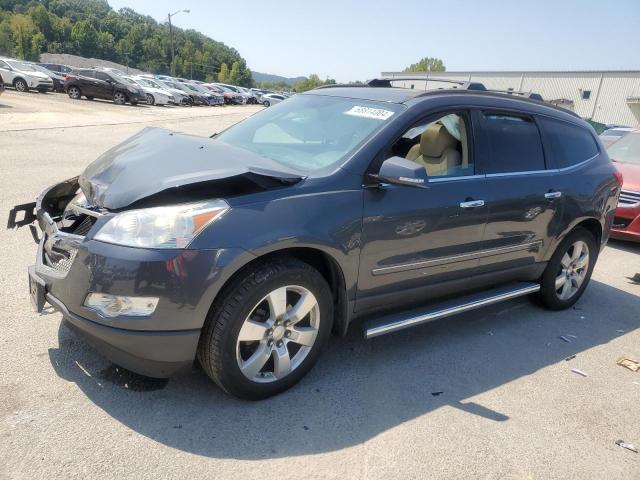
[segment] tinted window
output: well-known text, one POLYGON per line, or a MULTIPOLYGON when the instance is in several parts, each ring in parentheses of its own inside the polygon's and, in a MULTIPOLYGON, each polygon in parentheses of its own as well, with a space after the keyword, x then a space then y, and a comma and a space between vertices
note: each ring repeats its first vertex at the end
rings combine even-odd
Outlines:
POLYGON ((537 126, 531 117, 525 116, 497 113, 483 112, 483 124, 489 148, 489 160, 486 173, 503 173, 533 171, 546 169, 540 135, 537 126))
POLYGON ((596 142, 591 133, 585 128, 560 121, 547 118, 540 118, 540 123, 544 131, 546 139, 551 147, 556 168, 563 168, 571 166, 587 160, 598 154, 599 152, 596 142))

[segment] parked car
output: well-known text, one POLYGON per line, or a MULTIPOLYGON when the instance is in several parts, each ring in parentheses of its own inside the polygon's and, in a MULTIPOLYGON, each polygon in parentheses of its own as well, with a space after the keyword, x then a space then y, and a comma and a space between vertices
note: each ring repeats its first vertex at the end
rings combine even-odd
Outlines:
POLYGON ((16 206, 9 214, 9 227, 38 224, 40 237, 36 264, 28 269, 32 302, 40 312, 47 302, 62 314, 66 323, 115 363, 146 376, 165 377, 190 369, 196 357, 206 373, 226 391, 242 398, 261 399, 293 386, 311 369, 332 332, 343 334, 356 319, 368 319, 364 326, 367 339, 514 297, 537 294, 541 303, 551 310, 570 308, 585 291, 599 253, 608 240, 622 181, 590 125, 569 111, 516 95, 477 90, 482 84, 460 84, 458 89, 425 91, 390 87, 391 81, 379 78, 362 87, 332 87, 305 92, 248 118, 210 139, 149 127, 101 156, 78 176, 49 187, 33 203, 16 206))
POLYGON ((49 91, 53 89, 53 80, 47 75, 38 70, 32 65, 26 62, 4 57, 0 57, 0 75, 2 76, 4 84, 13 86, 18 92, 26 92, 32 89, 37 90, 42 93, 49 91))
POLYGON ((71 99, 78 100, 83 96, 90 100, 97 98, 111 100, 118 105, 122 105, 128 102, 132 105, 146 102, 146 97, 142 89, 125 81, 120 77, 108 71, 95 69, 76 69, 65 76, 64 88, 71 99))
POLYGON ((120 78, 130 85, 132 85, 142 90, 145 96, 147 105, 166 105, 171 103, 175 103, 175 98, 168 92, 156 87, 145 85, 141 80, 134 77, 125 76, 120 78))
POLYGON ((150 88, 159 89, 167 95, 169 96, 169 103, 177 105, 185 104, 188 97, 185 93, 177 89, 170 88, 161 84, 160 82, 148 77, 144 76, 138 76, 133 78, 144 87, 150 88))
POLYGON ((255 103, 255 96, 250 92, 242 87, 231 85, 221 83, 217 83, 218 86, 223 87, 235 93, 241 97, 243 101, 235 103, 241 103, 246 104, 255 103))
POLYGON ((56 72, 61 74, 70 73, 73 69, 74 68, 67 65, 52 63, 37 63, 37 65, 39 65, 53 72, 56 72))
POLYGON ((229 88, 221 84, 217 83, 213 83, 214 86, 221 90, 222 90, 226 105, 227 104, 240 104, 244 103, 244 99, 241 95, 229 88))
POLYGON ((609 146, 607 150, 610 157, 615 163, 617 169, 621 172, 623 179, 622 189, 611 230, 611 236, 618 239, 640 241, 640 130, 632 129, 617 141, 609 146))
POLYGON ((53 86, 52 90, 58 92, 64 92, 64 74, 52 71, 44 67, 39 64, 33 63, 29 63, 34 69, 50 77, 53 82, 53 86))
POLYGON ((184 90, 179 88, 173 83, 167 80, 163 80, 156 78, 154 81, 167 90, 173 94, 175 98, 180 98, 180 103, 183 105, 192 106, 194 103, 194 101, 190 94, 184 90))
POLYGON ((0 74, 0 96, 4 91, 5 89, 2 77, 0 74))
POLYGON ((208 104, 211 106, 223 104, 224 100, 223 96, 216 92, 214 92, 204 86, 204 85, 190 81, 186 81, 182 83, 184 83, 192 89, 196 91, 207 98, 208 104))
POLYGON ((600 138, 603 144, 606 148, 621 138, 628 133, 635 129, 628 127, 613 127, 615 128, 610 128, 604 131, 600 134, 600 138))
POLYGON ((275 94, 266 94, 261 96, 261 103, 266 107, 279 103, 288 98, 281 94, 277 94, 273 93, 275 94))
POLYGON ((204 94, 192 86, 184 82, 177 80, 171 83, 188 94, 192 100, 192 105, 205 106, 209 106, 210 102, 208 94, 204 94))

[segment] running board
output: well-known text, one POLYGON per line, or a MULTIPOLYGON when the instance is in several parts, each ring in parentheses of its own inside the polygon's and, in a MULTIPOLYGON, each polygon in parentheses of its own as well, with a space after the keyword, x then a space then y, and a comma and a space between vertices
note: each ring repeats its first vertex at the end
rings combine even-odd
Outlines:
POLYGON ((518 297, 538 292, 540 288, 540 284, 528 282, 520 282, 515 284, 511 284, 457 298, 433 305, 431 308, 411 311, 398 314, 391 314, 365 324, 365 338, 368 339, 425 323, 438 319, 454 315, 518 297))

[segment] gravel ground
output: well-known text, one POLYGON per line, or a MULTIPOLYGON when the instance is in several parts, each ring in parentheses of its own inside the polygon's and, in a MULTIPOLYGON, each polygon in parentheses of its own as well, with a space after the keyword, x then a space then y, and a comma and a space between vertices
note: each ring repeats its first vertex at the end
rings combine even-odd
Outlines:
MULTIPOLYGON (((168 381, 151 380, 116 368, 60 324, 60 314, 37 315, 30 310, 25 270, 34 260, 36 248, 27 229, 15 231, 0 230, 0 278, 2 334, 0 340, 0 479, 109 478, 157 479, 162 478, 350 478, 625 479, 640 478, 640 456, 614 444, 619 438, 640 447, 640 375, 615 364, 617 358, 624 355, 640 360, 640 284, 631 278, 640 271, 640 245, 612 242, 601 255, 589 288, 573 310, 546 312, 523 298, 366 342, 356 327, 344 338, 334 338, 316 368, 297 387, 275 398, 255 403, 238 401, 223 394, 201 371, 168 381), (573 367, 588 373, 586 378, 571 372, 573 367), (570 344, 558 339, 569 335, 570 344)), ((151 107, 118 107, 106 102, 71 101, 63 95, 18 94, 9 90, 0 97, 0 221, 4 223, 10 206, 32 200, 46 186, 74 175, 99 154, 149 124, 206 136, 243 118, 261 107, 189 108, 151 107)))

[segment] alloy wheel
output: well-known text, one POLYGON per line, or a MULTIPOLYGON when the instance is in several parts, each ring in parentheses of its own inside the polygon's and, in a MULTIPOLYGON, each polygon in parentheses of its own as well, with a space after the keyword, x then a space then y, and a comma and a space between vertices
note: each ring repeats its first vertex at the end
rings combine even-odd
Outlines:
POLYGON ((27 86, 26 83, 22 80, 17 80, 15 83, 15 87, 17 91, 21 92, 25 92, 27 90, 27 86))
POLYGON ((79 99, 80 95, 80 93, 79 89, 75 87, 71 87, 68 92, 70 98, 75 99, 79 99))
POLYGON ((126 98, 124 94, 120 92, 116 92, 113 97, 114 103, 121 105, 125 103, 126 102, 126 98))
POLYGON ((586 277, 589 267, 589 247, 584 241, 578 240, 572 244, 562 258, 560 271, 556 277, 555 282, 555 291, 559 299, 563 300, 567 300, 573 297, 578 291, 582 285, 586 277))
POLYGON ((245 377, 255 382, 264 383, 274 382, 285 377, 301 365, 312 349, 317 337, 320 323, 320 310, 318 302, 312 292, 301 286, 289 285, 275 289, 263 298, 252 310, 245 320, 239 332, 236 347, 236 357, 238 366, 245 377))
POLYGON ((149 105, 153 105, 155 104, 155 100, 153 96, 154 95, 148 94, 146 96, 148 106, 149 105))

